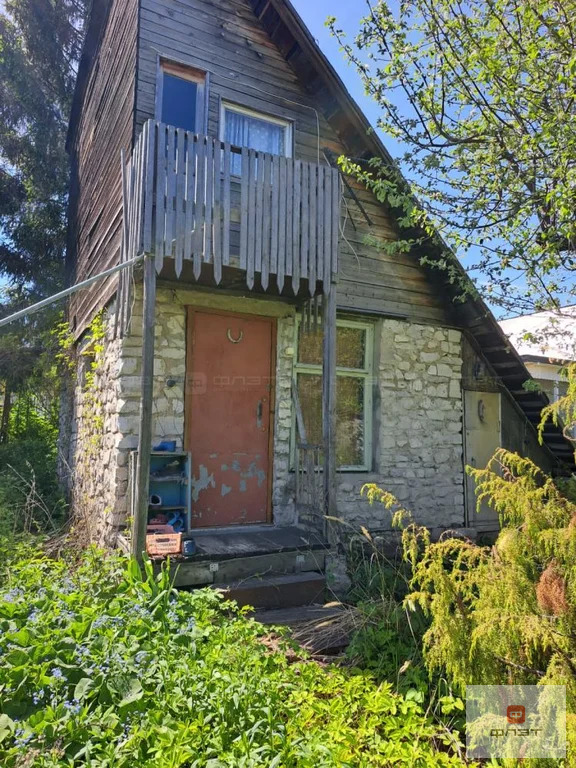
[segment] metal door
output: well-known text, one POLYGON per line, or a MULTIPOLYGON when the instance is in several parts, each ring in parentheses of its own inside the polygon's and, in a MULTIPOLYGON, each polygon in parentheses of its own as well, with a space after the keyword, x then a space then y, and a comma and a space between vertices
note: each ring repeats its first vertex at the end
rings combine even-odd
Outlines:
POLYGON ((270 443, 272 420, 274 320, 263 317, 201 311, 191 311, 189 316, 187 446, 192 455, 192 525, 204 527, 267 522, 269 516, 270 443))

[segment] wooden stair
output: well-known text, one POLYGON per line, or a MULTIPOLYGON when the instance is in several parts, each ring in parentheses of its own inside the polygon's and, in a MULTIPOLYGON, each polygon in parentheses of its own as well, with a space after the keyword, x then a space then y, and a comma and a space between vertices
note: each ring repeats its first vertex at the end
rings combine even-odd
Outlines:
POLYGON ((218 586, 223 589, 226 597, 235 601, 241 606, 249 605, 255 608, 290 608, 323 602, 326 585, 326 580, 324 575, 317 572, 305 572, 278 575, 262 578, 254 577, 225 586, 218 586))
POLYGON ((188 588, 209 586, 223 590, 227 596, 242 605, 250 605, 256 608, 286 608, 323 602, 326 583, 324 573, 327 542, 314 534, 294 526, 284 528, 272 526, 246 527, 223 529, 206 529, 195 531, 190 535, 196 543, 196 552, 193 556, 172 560, 170 565, 175 587, 188 588))

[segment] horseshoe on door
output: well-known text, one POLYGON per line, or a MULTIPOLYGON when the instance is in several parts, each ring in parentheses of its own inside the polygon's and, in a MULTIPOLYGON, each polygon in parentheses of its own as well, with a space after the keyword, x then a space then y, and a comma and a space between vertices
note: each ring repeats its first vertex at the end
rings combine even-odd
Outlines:
POLYGON ((243 332, 244 331, 240 330, 238 338, 234 339, 232 336, 231 330, 229 327, 227 330, 227 337, 230 342, 236 344, 241 342, 243 338, 243 332))

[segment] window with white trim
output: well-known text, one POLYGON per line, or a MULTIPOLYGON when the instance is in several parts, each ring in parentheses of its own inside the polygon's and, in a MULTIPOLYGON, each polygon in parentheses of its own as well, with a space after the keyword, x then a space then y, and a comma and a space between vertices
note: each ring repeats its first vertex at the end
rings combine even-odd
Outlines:
MULTIPOLYGON (((292 157, 292 126, 289 121, 261 113, 236 105, 222 101, 220 118, 221 132, 220 140, 228 142, 234 147, 244 147, 271 154, 292 157)), ((241 171, 241 158, 236 154, 232 159, 232 172, 238 176, 241 171)))
MULTIPOLYGON (((336 340, 336 461, 338 470, 368 471, 372 468, 372 386, 374 325, 359 321, 339 319, 337 323, 336 340)), ((308 333, 303 330, 302 322, 297 323, 294 372, 308 443, 322 445, 322 366, 323 334, 320 328, 317 333, 308 333)), ((294 446, 296 437, 296 424, 293 428, 294 446)))

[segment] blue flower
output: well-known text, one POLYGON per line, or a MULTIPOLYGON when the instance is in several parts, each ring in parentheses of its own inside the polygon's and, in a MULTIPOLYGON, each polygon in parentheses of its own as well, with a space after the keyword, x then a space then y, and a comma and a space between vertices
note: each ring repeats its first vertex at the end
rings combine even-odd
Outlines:
POLYGON ((77 699, 75 699, 71 702, 67 701, 64 702, 64 708, 73 715, 78 715, 81 709, 81 706, 77 699))
POLYGON ((58 668, 53 668, 50 673, 53 678, 59 679, 63 679, 64 677, 63 673, 61 672, 63 671, 58 668))
POLYGON ((13 588, 3 595, 3 600, 9 603, 13 603, 20 599, 24 595, 24 591, 20 588, 13 588))

